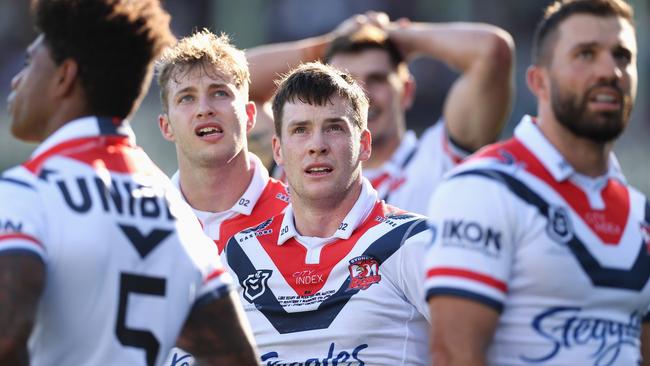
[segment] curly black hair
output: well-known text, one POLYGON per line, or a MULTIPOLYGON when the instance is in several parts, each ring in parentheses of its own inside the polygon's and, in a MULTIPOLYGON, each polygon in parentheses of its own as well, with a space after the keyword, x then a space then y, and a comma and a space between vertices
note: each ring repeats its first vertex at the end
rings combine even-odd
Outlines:
POLYGON ((170 17, 157 0, 33 0, 32 7, 36 20, 36 29, 42 33, 54 61, 58 64, 67 59, 73 59, 78 63, 79 75, 87 100, 89 112, 96 115, 125 118, 131 114, 149 86, 153 61, 165 47, 173 43, 175 39, 169 27, 170 17))

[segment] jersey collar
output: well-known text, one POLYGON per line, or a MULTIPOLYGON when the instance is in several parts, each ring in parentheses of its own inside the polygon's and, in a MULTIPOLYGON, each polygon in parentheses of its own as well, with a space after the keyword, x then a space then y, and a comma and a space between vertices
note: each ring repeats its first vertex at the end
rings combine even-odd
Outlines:
POLYGON ((48 137, 34 150, 31 156, 33 158, 55 146, 63 142, 75 139, 97 136, 104 136, 115 135, 127 137, 132 145, 135 145, 135 135, 128 121, 116 118, 88 116, 67 122, 48 137))
MULTIPOLYGON (((341 223, 338 229, 330 238, 336 238, 345 240, 349 238, 359 225, 363 223, 375 205, 378 200, 377 192, 366 178, 362 178, 362 189, 357 201, 341 223)), ((295 227, 294 212, 290 203, 286 209, 283 219, 281 232, 278 238, 278 245, 282 245, 291 238, 300 236, 295 227)))
MULTIPOLYGON (((269 179, 269 174, 259 158, 254 154, 249 152, 249 161, 254 169, 253 176, 246 190, 241 197, 228 211, 245 215, 250 215, 262 194, 269 179)), ((176 171, 171 178, 173 184, 181 193, 179 171, 176 171)), ((211 213, 194 209, 195 212, 205 213, 206 214, 201 216, 209 216, 211 213)), ((187 202, 184 196, 183 199, 187 202)), ((223 212, 217 214, 223 214, 223 212)))
MULTIPOLYGON (((560 182, 578 174, 570 164, 542 133, 537 126, 532 117, 525 115, 515 129, 514 134, 517 139, 530 150, 551 174, 556 181, 560 182)), ((621 171, 620 166, 614 154, 610 152, 607 176, 625 183, 625 179, 621 171)))

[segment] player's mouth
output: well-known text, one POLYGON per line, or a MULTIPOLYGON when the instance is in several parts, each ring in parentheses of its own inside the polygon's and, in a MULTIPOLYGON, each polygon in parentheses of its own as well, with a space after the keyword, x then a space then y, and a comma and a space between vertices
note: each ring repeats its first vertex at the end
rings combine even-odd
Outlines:
POLYGON ((616 111, 621 109, 622 99, 622 95, 617 89, 608 87, 606 88, 597 88, 591 91, 588 96, 588 102, 591 108, 600 111, 616 111))
POLYGON ((320 176, 324 176, 329 174, 334 170, 331 166, 323 164, 318 164, 320 165, 311 165, 309 166, 304 170, 307 175, 316 177, 320 176))
POLYGON ((210 125, 206 125, 200 126, 195 129, 195 134, 199 137, 212 137, 216 136, 221 135, 223 134, 223 130, 220 125, 212 124, 210 125))

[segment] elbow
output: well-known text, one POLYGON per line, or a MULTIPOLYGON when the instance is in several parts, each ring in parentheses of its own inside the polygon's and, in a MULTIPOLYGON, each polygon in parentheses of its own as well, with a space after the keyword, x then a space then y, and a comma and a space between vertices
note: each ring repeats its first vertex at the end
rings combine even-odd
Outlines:
POLYGON ((430 343, 431 364, 437 366, 460 366, 464 365, 481 366, 485 366, 486 362, 485 353, 477 350, 468 349, 462 345, 450 346, 443 343, 432 340, 430 343))
POLYGON ((484 44, 483 55, 482 59, 486 61, 496 74, 510 75, 514 64, 515 46, 512 36, 506 31, 497 27, 487 38, 484 44))
POLYGON ((452 365, 452 352, 446 347, 438 342, 432 341, 430 345, 431 364, 438 366, 445 366, 452 365))

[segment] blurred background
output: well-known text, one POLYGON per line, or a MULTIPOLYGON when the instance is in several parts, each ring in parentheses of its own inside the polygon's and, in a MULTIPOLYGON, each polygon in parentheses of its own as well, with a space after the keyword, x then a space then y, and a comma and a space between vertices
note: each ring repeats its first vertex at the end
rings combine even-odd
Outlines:
MULTIPOLYGON (((272 42, 288 41, 326 33, 351 15, 369 10, 385 11, 393 19, 406 17, 414 21, 438 22, 461 21, 486 22, 500 26, 512 34, 517 47, 516 94, 510 119, 501 137, 506 138, 512 135, 512 130, 524 113, 534 114, 536 109, 535 100, 525 85, 525 71, 530 61, 530 43, 535 25, 550 0, 466 0, 444 1, 418 0, 218 0, 165 0, 164 5, 172 15, 172 26, 175 34, 180 37, 190 34, 193 30, 206 27, 215 32, 227 32, 237 47, 246 48, 272 42)), ((650 197, 650 77, 650 0, 627 0, 635 7, 639 50, 639 90, 631 124, 616 146, 616 152, 629 182, 650 197)), ((28 1, 0 0, 0 94, 3 100, 0 104, 0 171, 26 160, 35 146, 15 141, 9 133, 9 119, 4 101, 9 92, 11 79, 20 69, 24 62, 25 48, 36 35, 29 14, 28 1)), ((423 59, 414 61, 410 66, 419 86, 416 102, 408 114, 409 127, 419 132, 438 119, 447 90, 457 75, 438 62, 423 59)), ((159 92, 155 82, 141 108, 132 119, 139 143, 165 172, 171 175, 176 169, 176 159, 173 145, 162 138, 157 126, 157 117, 160 111, 159 92)))

